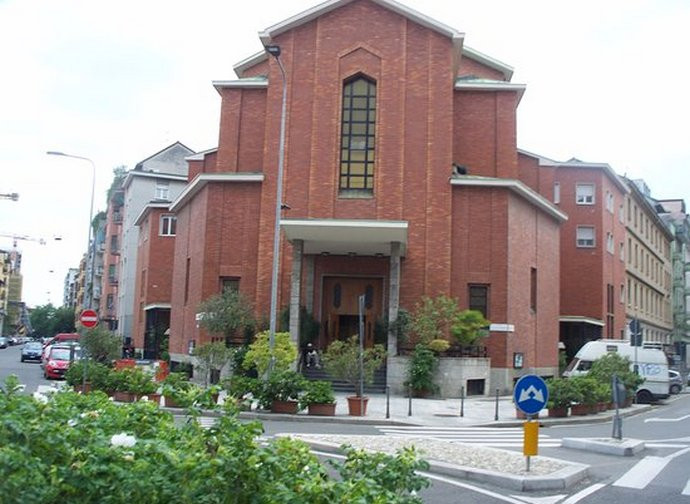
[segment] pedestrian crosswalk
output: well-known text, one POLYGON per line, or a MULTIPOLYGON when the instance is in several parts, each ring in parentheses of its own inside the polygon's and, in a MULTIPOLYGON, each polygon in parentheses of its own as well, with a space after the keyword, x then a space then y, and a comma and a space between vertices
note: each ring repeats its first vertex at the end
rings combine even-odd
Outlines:
MULTIPOLYGON (((402 437, 419 437, 445 440, 450 442, 479 445, 500 448, 521 448, 523 444, 523 431, 522 427, 514 428, 468 427, 441 427, 380 425, 375 427, 384 435, 402 437)), ((539 433, 539 447, 561 447, 561 440, 539 433)))

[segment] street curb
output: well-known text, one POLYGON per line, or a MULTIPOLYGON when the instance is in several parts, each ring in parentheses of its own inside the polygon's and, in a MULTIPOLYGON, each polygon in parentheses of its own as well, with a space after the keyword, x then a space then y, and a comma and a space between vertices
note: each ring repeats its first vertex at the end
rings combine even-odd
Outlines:
POLYGON ((425 424, 403 422, 389 419, 379 419, 363 417, 358 417, 342 416, 338 415, 334 416, 322 416, 302 414, 285 414, 265 412, 253 412, 243 411, 239 413, 239 417, 245 419, 268 420, 277 420, 297 422, 315 422, 345 424, 370 425, 422 426, 425 424))
MULTIPOLYGON (((446 476, 454 478, 492 484, 512 490, 521 491, 564 490, 577 483, 588 476, 589 466, 582 464, 559 460, 560 463, 568 464, 568 467, 560 469, 549 475, 543 476, 523 476, 452 464, 440 461, 428 460, 429 469, 424 472, 446 476)), ((341 454, 340 445, 319 441, 297 438, 308 444, 311 448, 329 453, 341 454)), ((542 457, 547 459, 558 460, 547 457, 542 457)))
MULTIPOLYGON (((607 413, 602 416, 598 415, 592 415, 572 416, 564 418, 547 417, 534 419, 539 422, 540 426, 545 428, 556 425, 568 425, 586 423, 604 423, 612 421, 616 413, 607 413)), ((519 427, 523 425, 525 420, 512 419, 512 420, 488 422, 475 425, 477 426, 488 427, 519 427)), ((643 405, 632 409, 620 411, 619 416, 623 418, 637 415, 651 410, 653 405, 643 405)))
POLYGON ((632 439, 628 439, 620 441, 609 438, 562 438, 562 447, 577 449, 609 455, 620 456, 632 456, 644 450, 645 448, 645 442, 640 440, 632 439))

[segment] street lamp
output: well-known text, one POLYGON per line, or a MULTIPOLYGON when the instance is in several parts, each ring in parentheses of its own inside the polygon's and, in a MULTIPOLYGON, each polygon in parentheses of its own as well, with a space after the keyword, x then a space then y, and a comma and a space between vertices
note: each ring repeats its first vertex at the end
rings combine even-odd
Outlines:
POLYGON ((265 45, 266 52, 275 58, 281 73, 282 79, 282 103, 280 127, 279 154, 275 210, 275 216, 273 250, 271 294, 269 336, 269 349, 270 353, 269 372, 273 370, 275 360, 274 355, 276 325, 277 303, 278 279, 280 260, 280 227, 282 200, 282 195, 284 160, 285 134, 287 89, 287 82, 286 73, 280 58, 281 50, 280 46, 276 45, 265 45))
MULTIPOLYGON (((92 234, 93 206, 94 206, 95 178, 95 163, 89 158, 65 153, 57 151, 47 151, 46 154, 50 155, 66 157, 88 161, 91 165, 92 169, 92 180, 91 195, 90 208, 88 232, 87 250, 87 261, 91 246, 92 234)), ((84 308, 91 309, 91 300, 93 296, 93 279, 94 259, 95 251, 91 256, 91 271, 90 278, 91 294, 85 302, 84 308)))

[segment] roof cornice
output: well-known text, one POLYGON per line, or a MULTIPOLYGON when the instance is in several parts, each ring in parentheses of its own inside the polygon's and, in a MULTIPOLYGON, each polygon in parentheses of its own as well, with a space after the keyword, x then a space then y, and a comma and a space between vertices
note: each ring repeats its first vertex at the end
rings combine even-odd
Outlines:
POLYGON ((518 104, 527 88, 525 84, 514 83, 503 81, 483 79, 465 79, 459 78, 455 80, 454 88, 455 90, 464 91, 485 91, 490 92, 503 91, 514 92, 518 93, 518 104))
POLYGON ((251 78, 243 78, 235 80, 231 80, 213 81, 212 84, 219 92, 222 89, 266 89, 268 86, 268 79, 264 77, 253 77, 251 78))
POLYGON ((161 203, 152 202, 144 206, 134 222, 134 226, 140 226, 146 216, 151 211, 155 209, 164 209, 169 210, 171 202, 161 203))
POLYGON ((557 168, 573 168, 594 169, 598 169, 603 171, 624 194, 628 194, 630 190, 608 163, 597 163, 583 162, 578 160, 572 161, 561 162, 521 149, 517 149, 518 153, 538 160, 538 165, 541 166, 557 168))
POLYGON ((265 51, 261 51, 256 53, 237 63, 233 67, 233 69, 238 76, 238 77, 242 78, 245 71, 250 68, 268 59, 268 55, 265 51))
POLYGON ((248 183, 263 182, 264 178, 264 173, 201 173, 194 178, 191 182, 170 206, 171 212, 177 212, 184 206, 200 191, 209 183, 248 183))
POLYGON ((567 215, 559 210, 550 202, 545 198, 527 186, 523 182, 513 179, 457 175, 450 178, 451 185, 456 186, 490 187, 503 188, 509 189, 520 196, 558 221, 563 222, 568 219, 567 215))
POLYGON ((463 55, 477 62, 501 72, 507 81, 511 79, 514 71, 513 67, 472 48, 465 45, 463 48, 463 55))
POLYGON ((135 177, 148 178, 160 179, 178 181, 186 181, 188 176, 182 175, 168 174, 160 172, 155 172, 139 170, 130 170, 127 174, 124 181, 122 185, 123 188, 127 188, 131 183, 135 177))

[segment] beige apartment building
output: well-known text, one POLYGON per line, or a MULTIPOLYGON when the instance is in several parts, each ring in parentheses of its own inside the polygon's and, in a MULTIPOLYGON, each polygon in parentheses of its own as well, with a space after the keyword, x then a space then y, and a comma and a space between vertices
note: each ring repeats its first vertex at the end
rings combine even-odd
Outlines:
MULTIPOLYGON (((671 246, 674 239, 674 235, 658 214, 651 198, 649 189, 643 181, 625 179, 630 189, 625 201, 626 242, 624 246, 626 261, 626 287, 621 289, 621 296, 625 296, 626 304, 626 317, 628 322, 635 318, 640 321, 643 341, 668 345, 672 344, 673 321, 671 300, 672 288, 672 269, 671 246)), ((626 337, 630 338, 628 330, 626 337)))

